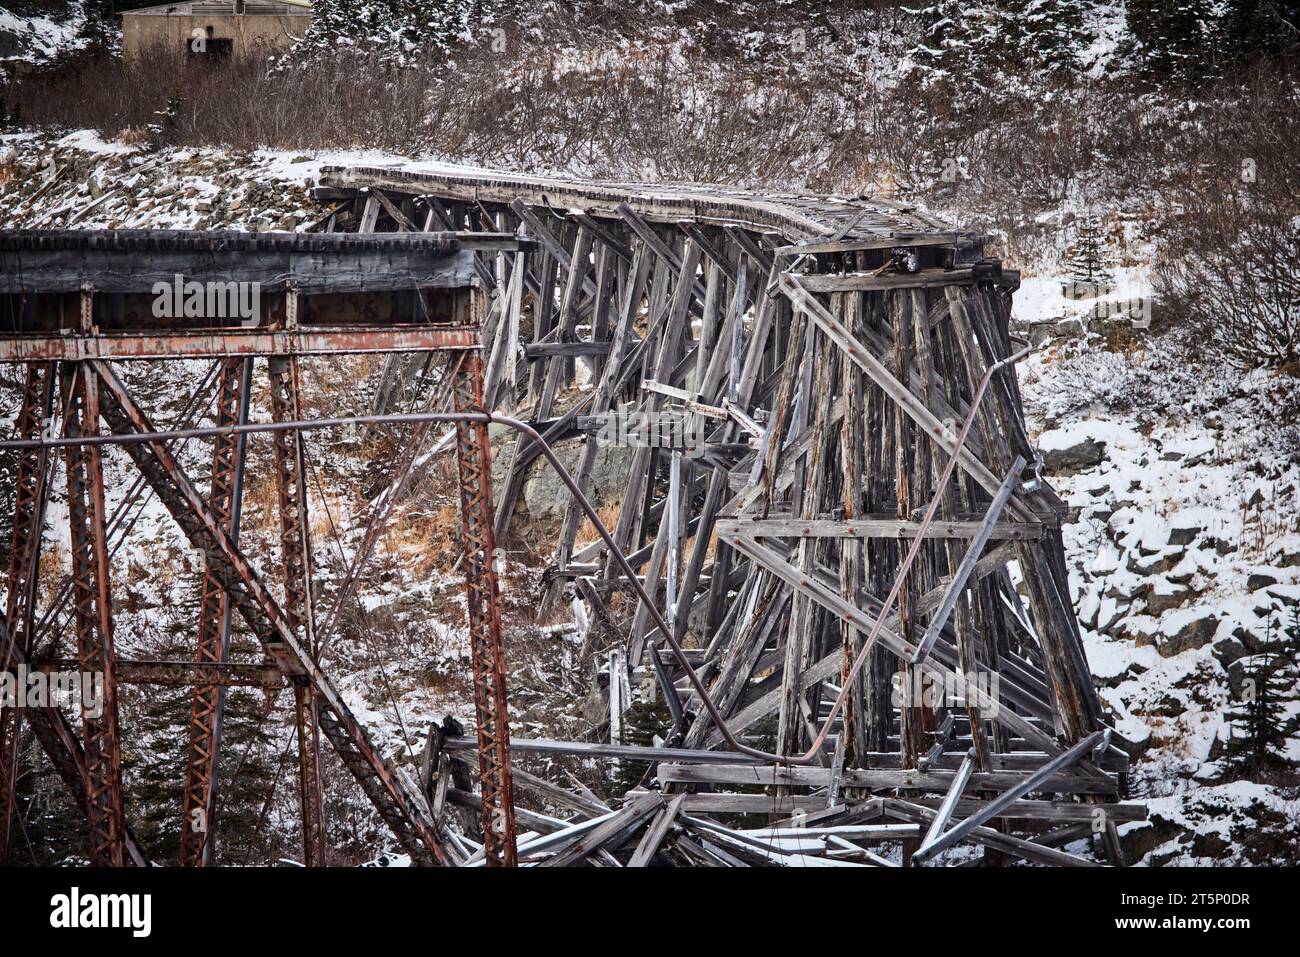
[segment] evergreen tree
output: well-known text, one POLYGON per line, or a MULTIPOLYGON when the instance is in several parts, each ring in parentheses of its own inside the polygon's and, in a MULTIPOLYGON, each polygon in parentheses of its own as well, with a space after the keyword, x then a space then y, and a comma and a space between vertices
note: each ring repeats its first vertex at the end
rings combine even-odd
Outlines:
POLYGON ((78 37, 93 51, 114 52, 120 47, 121 33, 121 22, 112 0, 83 0, 82 5, 85 19, 78 31, 78 37))
POLYGON ((403 65, 415 62, 424 57, 445 52, 495 20, 505 5, 501 0, 349 0, 316 0, 311 27, 295 44, 291 56, 284 62, 291 64, 307 55, 344 51, 377 54, 387 61, 403 65))
POLYGON ((1249 63, 1262 58, 1282 58, 1300 54, 1300 0, 1229 0, 1213 5, 1193 0, 1129 0, 1127 8, 1128 26, 1138 46, 1143 72, 1156 81, 1196 81, 1223 76, 1234 66, 1249 63))
POLYGON ((1216 30, 1212 15, 1207 15, 1206 5, 1196 0, 1129 0, 1127 11, 1128 27, 1137 45, 1143 73, 1158 81, 1199 79, 1217 72, 1216 30))
POLYGON ((956 80, 988 78, 991 74, 1009 74, 1026 70, 1048 74, 1068 74, 1079 67, 1081 51, 1092 43, 1085 28, 1086 4, 1062 4, 1053 0, 989 0, 973 3, 956 0, 937 0, 925 7, 909 9, 922 23, 922 40, 911 52, 911 57, 921 71, 931 77, 956 80))
POLYGON ((1225 61, 1241 63, 1252 61, 1261 57, 1292 57, 1300 54, 1300 0, 1227 0, 1226 7, 1220 21, 1220 52, 1225 61))
POLYGON ((1284 649, 1289 656, 1293 668, 1300 669, 1300 604, 1291 606, 1288 624, 1285 632, 1284 649))
MULTIPOLYGON (((654 738, 667 735, 671 721, 666 704, 657 695, 653 701, 635 700, 623 716, 623 726, 620 743, 626 745, 649 747, 654 745, 654 738)), ((611 774, 610 793, 615 796, 621 796, 639 784, 649 766, 647 762, 620 760, 611 774)))
POLYGON ((1079 66, 1081 50, 1088 45, 1084 25, 1084 11, 1087 5, 1082 3, 1061 3, 1056 0, 1000 0, 997 27, 1002 40, 993 53, 1025 62, 1050 75, 1069 75, 1079 66))
POLYGON ((1100 287, 1110 286, 1114 279, 1108 268, 1110 258, 1106 250, 1106 243, 1100 220, 1094 216, 1086 216, 1079 220, 1075 240, 1070 249, 1066 263, 1070 282, 1084 287, 1088 295, 1095 295, 1100 287))
POLYGON ((1251 657, 1240 701, 1226 713, 1231 735, 1225 750, 1227 765, 1236 774, 1253 779, 1266 769, 1283 763, 1287 737, 1284 727, 1285 700, 1295 694, 1294 680, 1287 682, 1285 670, 1279 663, 1266 663, 1264 654, 1251 657))

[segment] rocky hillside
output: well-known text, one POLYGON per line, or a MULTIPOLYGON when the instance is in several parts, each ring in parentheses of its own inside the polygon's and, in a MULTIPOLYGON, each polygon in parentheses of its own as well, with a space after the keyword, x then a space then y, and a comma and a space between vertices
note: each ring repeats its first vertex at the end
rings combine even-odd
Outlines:
POLYGON ((320 166, 309 157, 274 153, 242 154, 213 150, 155 150, 147 143, 106 142, 92 134, 83 132, 54 138, 22 134, 0 137, 0 175, 6 188, 0 194, 0 225, 10 228, 132 228, 293 230, 307 225, 318 213, 303 184, 320 166))
POLYGON ((10 71, 18 73, 56 65, 79 53, 92 50, 113 51, 119 44, 120 28, 111 0, 8 0, 0 11, 0 78, 10 71))
POLYGON ((1150 863, 1295 863, 1300 840, 1300 670, 1300 430, 1296 427, 1300 382, 1287 376, 1194 369, 1160 337, 1131 340, 1125 351, 1115 351, 1096 333, 1058 342, 1021 368, 1027 411, 1041 430, 1036 438, 1055 485, 1073 512, 1066 538, 1075 605, 1084 629, 1087 655, 1102 696, 1135 758, 1130 790, 1152 808, 1149 824, 1128 826, 1127 835, 1150 863), (1244 729, 1233 717, 1267 673, 1275 675, 1282 688, 1279 726, 1286 740, 1277 761, 1250 773, 1231 754, 1244 729))

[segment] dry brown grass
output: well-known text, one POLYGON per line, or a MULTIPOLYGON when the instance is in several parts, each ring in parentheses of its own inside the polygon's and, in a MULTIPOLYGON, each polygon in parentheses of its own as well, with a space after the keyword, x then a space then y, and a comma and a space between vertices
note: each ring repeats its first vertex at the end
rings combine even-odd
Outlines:
POLYGON ((151 141, 151 135, 147 128, 141 127, 125 127, 118 135, 118 140, 125 145, 133 147, 137 147, 145 145, 151 141))
POLYGON ((11 150, 7 155, 0 159, 0 191, 4 190, 19 177, 21 171, 18 162, 16 150, 11 150))
MULTIPOLYGON (((602 524, 608 529, 612 531, 616 525, 621 508, 621 502, 612 502, 596 510, 602 524)), ((599 536, 594 526, 589 519, 584 519, 579 528, 575 542, 575 547, 581 547, 598 540, 599 536)))
POLYGON ((245 527, 255 528, 264 532, 273 533, 278 526, 278 497, 269 449, 264 456, 250 455, 243 492, 242 507, 242 522, 245 527))
POLYGON ((384 549, 415 579, 426 579, 435 574, 448 574, 454 567, 461 556, 458 507, 453 503, 448 503, 430 511, 410 507, 397 510, 390 520, 382 539, 384 549))
POLYGON ((71 561, 61 540, 54 540, 43 543, 39 558, 37 577, 39 595, 43 603, 52 602, 71 561))

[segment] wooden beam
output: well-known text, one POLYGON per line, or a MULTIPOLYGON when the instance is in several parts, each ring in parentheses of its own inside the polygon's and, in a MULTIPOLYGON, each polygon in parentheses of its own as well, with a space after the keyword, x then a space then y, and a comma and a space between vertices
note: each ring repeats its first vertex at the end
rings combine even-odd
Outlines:
POLYGON ((296 330, 269 331, 257 328, 224 328, 207 331, 115 333, 92 335, 11 335, 0 332, 0 361, 16 362, 206 358, 213 357, 316 355, 469 350, 480 346, 477 327, 423 326, 334 327, 301 327, 296 330))
MULTIPOLYGON (((832 769, 828 767, 790 765, 690 764, 677 765, 664 762, 659 765, 658 776, 663 783, 754 785, 776 787, 826 787, 831 783, 832 769)), ((969 787, 980 790, 1006 790, 1007 795, 1017 791, 1009 800, 1014 800, 1031 790, 1047 790, 1065 794, 1096 794, 1113 796, 1118 793, 1118 783, 1112 778, 1104 782, 1088 777, 1056 773, 1062 768, 1049 761, 1044 767, 1053 768, 1049 773, 1001 771, 973 773, 969 787)), ((842 786, 846 788, 893 789, 899 788, 943 794, 948 792, 958 772, 935 770, 846 768, 842 773, 842 786)))
POLYGON ((661 808, 643 836, 627 866, 639 868, 647 866, 673 824, 687 795, 683 793, 673 798, 665 807, 661 808))
POLYGON ((964 820, 914 853, 913 859, 921 862, 954 845, 967 837, 978 827, 997 817, 1001 810, 1035 789, 1058 790, 1054 776, 1088 755, 1108 735, 1108 731, 1097 731, 1046 763, 1040 769, 1006 790, 982 809, 964 820))
MULTIPOLYGON (((717 522, 718 534, 725 536, 742 535, 753 538, 819 538, 914 539, 920 529, 920 522, 889 518, 870 518, 847 520, 784 518, 770 518, 764 519, 737 518, 721 519, 717 522)), ((926 539, 943 539, 948 538, 996 540, 1022 541, 1039 539, 1044 531, 1039 523, 999 522, 987 526, 987 536, 984 522, 936 520, 925 530, 926 539)))
POLYGON ((973 570, 992 534, 998 519, 1019 480, 1020 474, 1026 463, 1023 458, 1017 457, 997 493, 993 498, 984 521, 980 525, 948 586, 938 610, 932 617, 925 633, 910 661, 914 666, 924 660, 933 648, 967 584, 973 570))

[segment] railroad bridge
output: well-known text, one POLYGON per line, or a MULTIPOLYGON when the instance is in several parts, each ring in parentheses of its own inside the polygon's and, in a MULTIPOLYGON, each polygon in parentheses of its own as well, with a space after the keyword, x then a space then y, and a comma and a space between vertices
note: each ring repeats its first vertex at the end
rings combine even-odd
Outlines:
POLYGON ((321 216, 305 233, 17 232, 0 234, 0 360, 27 365, 16 435, 0 444, 19 456, 2 635, 5 669, 56 670, 62 663, 105 676, 104 710, 92 719, 51 707, 0 710, 0 854, 13 854, 19 741, 26 724, 86 815, 89 859, 111 866, 149 861, 123 813, 118 683, 192 687, 184 804, 176 808, 185 865, 213 864, 213 816, 226 686, 290 687, 294 690, 304 863, 327 862, 318 755, 323 734, 413 862, 442 864, 765 865, 820 863, 892 866, 879 845, 901 845, 904 864, 920 864, 963 842, 1037 864, 1123 863, 1116 825, 1145 818, 1144 808, 1122 803, 1127 761, 1100 709, 1071 604, 1060 527, 1065 512, 1028 438, 1013 364, 1029 352, 1008 328, 1017 276, 984 254, 985 240, 895 203, 690 186, 594 183, 525 176, 358 167, 327 169, 317 190, 321 216), (418 455, 444 448, 457 454, 477 729, 432 728, 419 769, 397 768, 374 747, 321 658, 418 455), (580 608, 587 649, 609 650, 609 734, 586 742, 511 737, 496 562, 530 468, 557 468, 571 495, 545 576, 544 611, 566 598, 580 608), (112 552, 129 529, 123 510, 148 489, 204 558, 202 599, 189 661, 126 661, 113 650, 112 552), (317 597, 303 446, 306 430, 347 425, 415 427, 329 609, 317 597), (364 352, 388 355, 368 416, 305 418, 301 357, 364 352), (272 434, 280 532, 278 552, 265 568, 239 546, 247 434, 272 434), (649 763, 641 784, 615 803, 511 768, 512 750, 649 763), (122 378, 122 362, 211 361, 179 426, 161 430, 122 378), (661 745, 637 747, 618 740, 632 672, 646 669, 671 718, 661 745), (158 292, 180 278, 205 290, 257 283, 257 316, 157 308, 158 292), (58 462, 66 478, 71 573, 63 584, 39 582, 48 494, 58 462), (626 489, 609 528, 587 496, 598 451, 609 442, 631 445, 626 489), (120 445, 139 475, 113 513, 105 505, 102 447, 120 445), (200 488, 173 454, 180 439, 210 443, 211 481, 200 488), (262 643, 261 661, 230 659, 231 615, 238 615, 262 643), (252 364, 267 362, 270 422, 250 410, 252 364), (510 432, 492 490, 488 424, 510 432), (49 622, 70 612, 76 649, 59 649, 49 622), (736 815, 767 815, 768 828, 740 828, 736 815), (554 451, 566 443, 579 448, 569 471, 554 451), (472 823, 451 813, 466 804, 482 810, 472 823))

